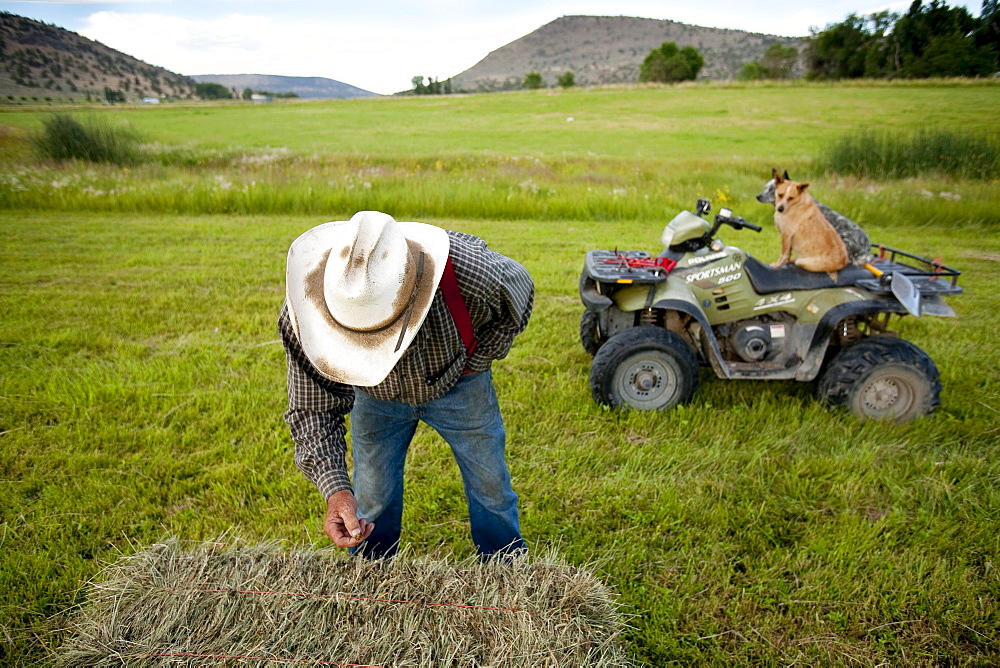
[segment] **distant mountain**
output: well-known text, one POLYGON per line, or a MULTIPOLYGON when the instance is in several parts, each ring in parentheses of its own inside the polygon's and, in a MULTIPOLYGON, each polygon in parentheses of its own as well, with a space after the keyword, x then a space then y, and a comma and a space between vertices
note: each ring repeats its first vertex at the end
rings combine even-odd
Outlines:
POLYGON ((115 92, 118 99, 133 101, 147 97, 167 97, 188 98, 194 95, 194 81, 182 75, 146 63, 65 29, 8 13, 0 11, 0 102, 24 99, 46 100, 51 99, 104 100, 106 96, 106 89, 115 92))
POLYGON ((568 71, 573 73, 576 85, 590 85, 638 81, 639 66, 651 50, 671 40, 680 47, 693 46, 704 56, 705 62, 699 78, 723 80, 734 78, 745 63, 759 60, 771 44, 777 43, 802 50, 807 39, 695 26, 672 21, 620 16, 564 16, 492 52, 474 66, 451 78, 452 90, 485 91, 519 88, 528 72, 539 72, 548 87, 555 85, 558 77, 568 71))
POLYGON ((250 74, 234 74, 228 75, 205 74, 201 75, 192 75, 192 79, 199 83, 217 83, 223 85, 240 93, 247 88, 257 91, 265 91, 271 93, 294 93, 303 98, 352 98, 377 96, 378 94, 331 79, 319 77, 302 77, 250 74))
POLYGON ((0 12, 0 103, 25 100, 37 101, 67 99, 100 101, 106 99, 109 90, 117 100, 133 102, 147 97, 188 99, 195 97, 195 84, 202 82, 216 82, 241 92, 244 88, 275 93, 293 92, 304 98, 340 98, 369 97, 377 94, 335 80, 317 77, 292 77, 261 75, 201 75, 189 77, 147 63, 62 28, 5 12, 0 12))

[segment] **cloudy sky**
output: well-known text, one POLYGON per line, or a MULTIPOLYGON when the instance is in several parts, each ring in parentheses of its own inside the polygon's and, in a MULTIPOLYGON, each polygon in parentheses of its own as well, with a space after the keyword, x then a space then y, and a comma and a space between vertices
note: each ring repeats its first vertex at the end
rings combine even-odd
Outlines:
MULTIPOLYGON (((184 75, 245 73, 327 77, 377 93, 388 94, 410 88, 413 75, 443 79, 468 69, 492 51, 564 15, 619 15, 672 20, 690 24, 789 36, 806 36, 810 30, 843 20, 850 13, 867 14, 884 9, 906 12, 911 0, 879 4, 878 0, 801 0, 797 2, 709 0, 618 1, 568 0, 147 0, 132 1, 50 0, 0 1, 0 10, 49 23, 75 32, 147 62, 184 75)), ((981 0, 946 3, 950 6, 965 6, 978 17, 981 0)))

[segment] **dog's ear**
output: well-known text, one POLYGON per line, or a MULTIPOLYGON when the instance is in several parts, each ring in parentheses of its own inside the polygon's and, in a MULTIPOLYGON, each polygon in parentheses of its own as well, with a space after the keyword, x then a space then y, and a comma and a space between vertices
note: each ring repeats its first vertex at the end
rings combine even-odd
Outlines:
POLYGON ((775 168, 772 172, 772 178, 775 182, 775 184, 780 184, 783 180, 782 176, 778 173, 776 169, 775 168))
POLYGON ((800 184, 799 185, 799 191, 801 192, 805 191, 808 187, 810 183, 802 183, 800 184))
POLYGON ((776 168, 772 168, 772 178, 775 178, 778 174, 778 172, 776 168))
POLYGON ((783 178, 786 180, 789 180, 790 178, 788 173, 786 169, 783 174, 783 178))

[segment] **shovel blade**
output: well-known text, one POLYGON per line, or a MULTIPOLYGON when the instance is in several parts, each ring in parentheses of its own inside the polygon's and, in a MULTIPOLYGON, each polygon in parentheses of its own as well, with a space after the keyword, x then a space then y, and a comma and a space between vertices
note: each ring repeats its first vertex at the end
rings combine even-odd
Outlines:
POLYGON ((909 277, 901 273, 893 273, 891 277, 890 287, 893 294, 910 314, 920 317, 921 313, 921 294, 909 277))

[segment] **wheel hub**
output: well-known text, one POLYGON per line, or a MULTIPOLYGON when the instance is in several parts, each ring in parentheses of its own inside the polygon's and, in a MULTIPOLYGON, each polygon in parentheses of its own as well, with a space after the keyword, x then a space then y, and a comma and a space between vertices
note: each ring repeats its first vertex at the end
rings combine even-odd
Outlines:
POLYGON ((641 392, 648 392, 657 387, 660 383, 660 376, 655 370, 648 368, 644 368, 637 371, 632 380, 632 384, 635 389, 641 392))
POLYGON ((879 378, 865 387, 860 397, 861 401, 869 410, 877 412, 884 412, 896 407, 904 393, 904 388, 892 378, 879 378))

